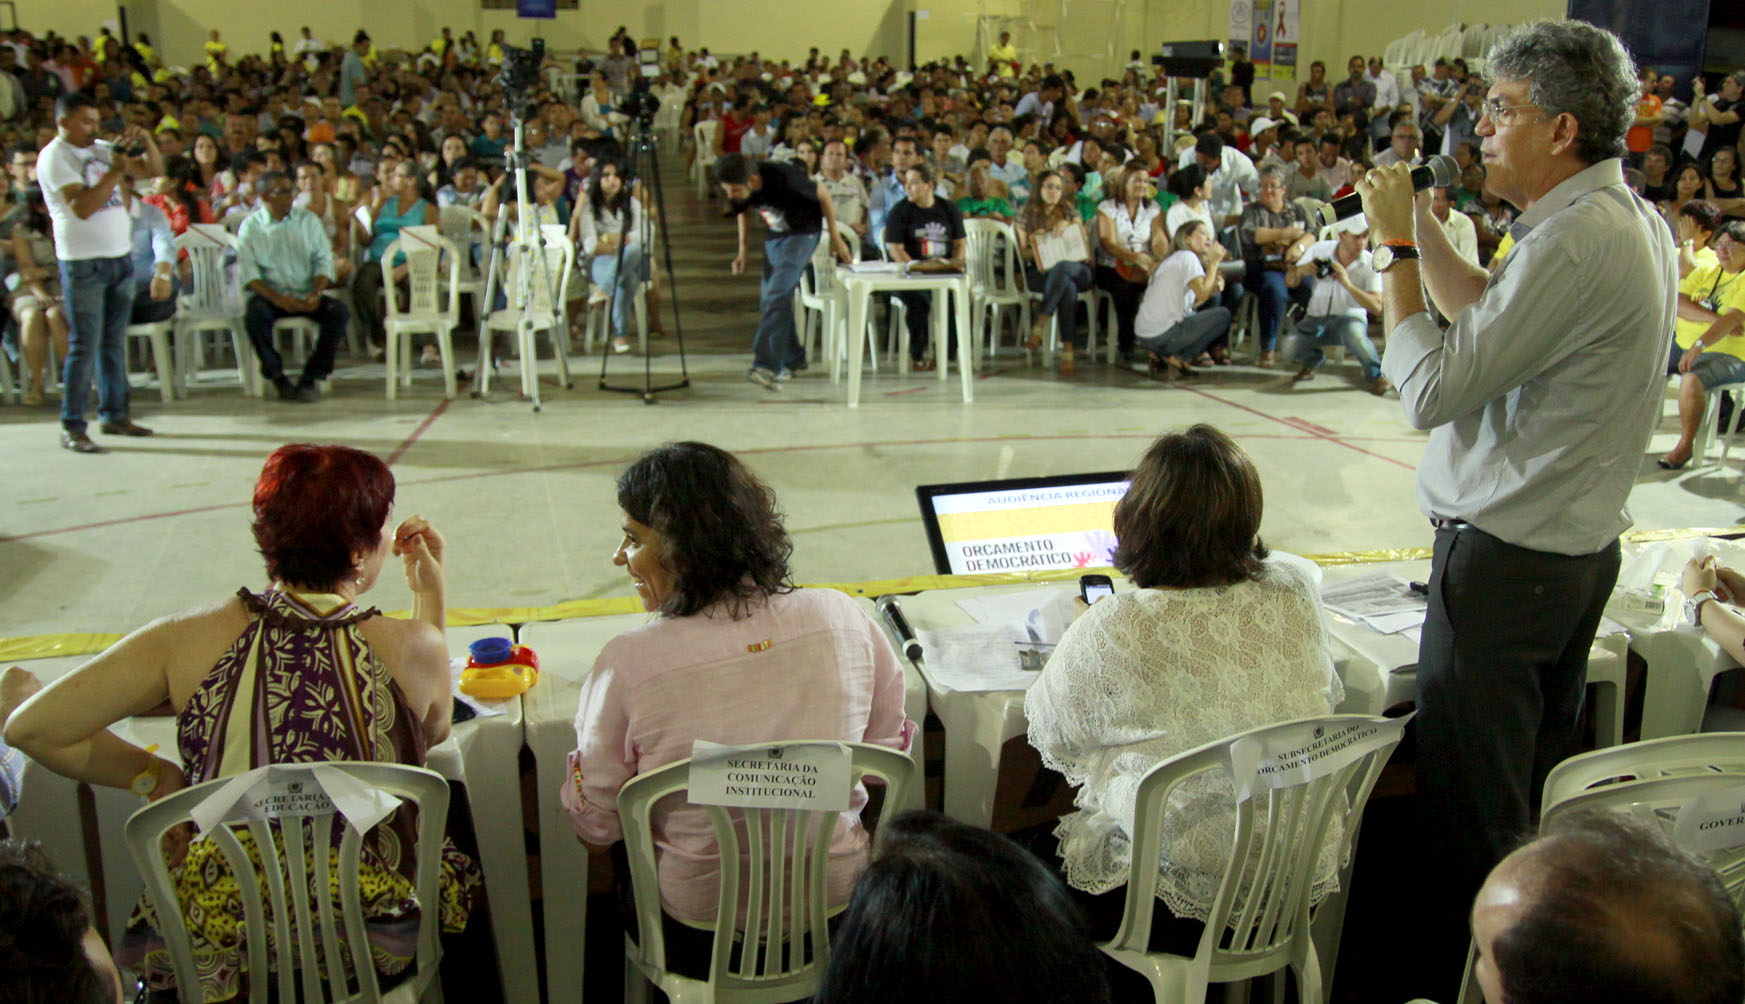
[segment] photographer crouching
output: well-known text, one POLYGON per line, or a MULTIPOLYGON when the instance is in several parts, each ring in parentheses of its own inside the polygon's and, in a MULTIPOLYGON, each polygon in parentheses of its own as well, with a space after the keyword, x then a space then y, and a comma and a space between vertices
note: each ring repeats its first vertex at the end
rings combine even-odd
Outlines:
POLYGON ((1281 349, 1286 357, 1300 365, 1292 383, 1312 379, 1325 360, 1325 346, 1342 344, 1361 364, 1363 385, 1378 397, 1392 388, 1381 374, 1381 359, 1367 332, 1370 315, 1381 315, 1382 278, 1373 268, 1368 245, 1368 223, 1361 214, 1339 222, 1334 239, 1312 243, 1286 271, 1286 286, 1294 289, 1313 276, 1314 283, 1304 318, 1283 338, 1281 349))

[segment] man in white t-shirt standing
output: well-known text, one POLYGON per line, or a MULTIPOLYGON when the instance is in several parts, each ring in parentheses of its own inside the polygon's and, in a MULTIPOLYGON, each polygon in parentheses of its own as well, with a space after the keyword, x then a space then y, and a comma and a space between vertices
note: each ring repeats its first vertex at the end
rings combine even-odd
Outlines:
POLYGON ((64 365, 61 446, 79 453, 103 452, 87 435, 85 413, 94 368, 98 383, 100 428, 105 435, 148 436, 152 431, 131 421, 125 357, 125 334, 133 298, 131 223, 118 182, 126 172, 140 179, 164 174, 161 156, 150 134, 136 126, 127 127, 117 146, 97 140, 101 114, 90 97, 69 92, 57 100, 58 136, 39 153, 36 169, 50 215, 70 330, 70 348, 64 365))
POLYGON ((1382 280, 1372 267, 1368 244, 1368 224, 1361 214, 1341 222, 1334 239, 1313 243, 1286 272, 1286 286, 1297 287, 1305 275, 1318 275, 1304 318, 1282 339, 1282 354, 1301 365, 1292 382, 1311 380, 1325 359, 1324 346, 1342 344, 1361 365, 1363 384, 1378 397, 1392 388, 1381 372, 1380 356, 1367 334, 1370 314, 1380 316, 1382 280))

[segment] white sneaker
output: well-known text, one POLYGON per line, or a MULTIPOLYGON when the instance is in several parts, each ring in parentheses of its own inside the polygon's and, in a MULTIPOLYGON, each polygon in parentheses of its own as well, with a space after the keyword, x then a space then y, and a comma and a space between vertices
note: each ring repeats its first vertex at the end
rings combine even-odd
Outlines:
POLYGON ((771 391, 781 391, 781 385, 776 375, 769 370, 759 367, 753 367, 747 374, 748 381, 771 391))

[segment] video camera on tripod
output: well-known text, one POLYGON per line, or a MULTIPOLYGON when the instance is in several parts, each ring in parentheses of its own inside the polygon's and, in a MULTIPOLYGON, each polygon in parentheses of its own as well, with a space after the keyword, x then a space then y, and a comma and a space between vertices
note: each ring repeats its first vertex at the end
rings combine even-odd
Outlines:
POLYGON ((504 45, 502 69, 497 82, 504 88, 511 111, 518 115, 530 105, 533 91, 539 82, 540 69, 544 61, 545 40, 536 36, 527 49, 504 45))
POLYGON ((638 77, 632 82, 630 90, 621 103, 621 112, 646 129, 651 126, 661 105, 660 99, 653 94, 647 77, 638 77))

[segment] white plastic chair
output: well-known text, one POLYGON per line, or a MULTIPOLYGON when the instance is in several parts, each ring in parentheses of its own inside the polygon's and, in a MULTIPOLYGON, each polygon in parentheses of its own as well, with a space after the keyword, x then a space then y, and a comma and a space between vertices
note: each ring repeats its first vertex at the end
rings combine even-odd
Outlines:
MULTIPOLYGON (((848 308, 846 293, 837 274, 837 263, 828 240, 821 238, 812 258, 812 268, 802 274, 796 297, 796 317, 799 323, 801 344, 810 357, 814 347, 813 338, 815 332, 833 383, 838 382, 847 351, 848 340, 846 331, 848 308)), ((837 232, 848 246, 852 263, 861 261, 859 237, 850 226, 838 220, 837 232)), ((870 352, 871 368, 877 369, 877 352, 870 352)))
MULTIPOLYGON (((828 963, 829 935, 826 925, 830 839, 841 813, 826 811, 748 809, 701 805, 714 828, 721 866, 709 980, 699 981, 667 971, 651 810, 665 796, 688 792, 688 758, 633 778, 620 789, 617 802, 637 907, 638 937, 625 937, 625 1001, 646 1002, 648 982, 656 985, 675 1004, 769 1004, 810 999, 828 963), (743 936, 736 930, 743 887, 745 903, 743 936), (741 846, 750 861, 742 874, 741 846)), ((902 811, 918 773, 915 762, 903 753, 872 744, 846 743, 852 753, 851 784, 869 775, 884 782, 886 812, 902 811)), ((835 743, 776 742, 771 747, 831 746, 835 743)))
MULTIPOLYGON (((1736 793, 1745 787, 1745 775, 1733 774, 1702 774, 1654 778, 1609 785, 1576 794, 1545 808, 1540 828, 1545 831, 1566 815, 1584 810, 1599 809, 1624 812, 1643 822, 1657 825, 1677 844, 1674 826, 1680 810, 1689 802, 1713 794, 1736 793)), ((1745 844, 1721 850, 1708 851, 1685 847, 1716 870, 1735 904, 1745 904, 1745 844)), ((1716 735, 1730 735, 1735 745, 1745 745, 1745 734, 1737 733, 1716 735)))
MULTIPOLYGON (((278 1001, 412 1004, 433 988, 439 1001, 439 879, 443 830, 449 799, 447 782, 433 771, 398 764, 334 762, 259 767, 246 776, 305 785, 304 791, 322 791, 315 770, 330 768, 369 788, 411 803, 417 810, 416 874, 414 882, 420 910, 413 976, 383 995, 374 965, 354 965, 358 993, 348 993, 343 967, 324 975, 317 960, 371 959, 365 932, 359 876, 362 836, 348 824, 336 849, 327 839, 336 813, 333 806, 309 809, 313 799, 295 805, 271 823, 233 811, 203 836, 215 842, 234 876, 243 877, 239 883, 243 903, 251 1004, 267 1004, 271 988, 270 970, 276 968, 278 1001), (258 874, 237 834, 246 828, 255 849, 276 848, 279 866, 258 874), (338 884, 339 904, 330 896, 310 896, 312 877, 320 889, 338 884), (280 954, 269 961, 269 924, 280 954), (288 950, 294 944, 296 966, 288 950)), ((165 832, 191 820, 193 809, 236 778, 220 778, 177 792, 139 810, 126 823, 126 840, 157 914, 179 988, 200 987, 188 932, 160 846, 165 832)))
POLYGON ((1030 297, 1025 287, 1016 234, 1010 225, 994 220, 965 220, 967 268, 970 280, 972 313, 979 332, 972 342, 979 346, 986 342, 990 354, 997 343, 1001 321, 1008 310, 1016 311, 1021 339, 1030 327, 1030 297))
MULTIPOLYGON (((1591 751, 1568 758, 1550 770, 1542 793, 1541 832, 1567 813, 1590 809, 1620 811, 1662 828, 1671 837, 1679 808, 1691 799, 1745 787, 1745 733, 1709 733, 1650 740, 1591 751)), ((1737 847, 1720 852, 1695 852, 1716 870, 1735 902, 1745 904, 1745 848, 1737 847)), ((1456 1004, 1482 1004, 1483 998, 1473 974, 1477 946, 1470 946, 1465 974, 1456 1004)))
POLYGON ((522 391, 537 412, 541 408, 537 370, 537 333, 543 330, 549 334, 561 384, 566 389, 572 385, 565 350, 568 335, 564 306, 574 262, 574 249, 563 226, 549 223, 541 227, 544 244, 544 270, 535 260, 524 263, 529 270, 528 299, 523 309, 515 304, 523 262, 522 249, 511 244, 504 273, 509 306, 488 314, 480 342, 477 378, 480 394, 488 393, 492 368, 492 334, 497 331, 516 332, 519 348, 522 391))
POLYGON ((718 158, 714 150, 714 138, 720 127, 719 121, 711 119, 696 123, 692 130, 695 143, 692 174, 697 183, 699 199, 706 195, 712 182, 711 169, 718 158))
POLYGON ((1551 769, 1544 785, 1541 807, 1542 817, 1554 806, 1589 791, 1627 782, 1686 776, 1730 775, 1745 785, 1745 734, 1716 732, 1648 740, 1596 750, 1570 757, 1551 769))
POLYGON ((471 250, 474 245, 488 249, 490 237, 490 224, 477 210, 464 206, 447 206, 440 209, 438 227, 442 237, 460 251, 458 279, 442 278, 457 284, 461 294, 472 298, 475 312, 481 311, 485 277, 479 267, 472 262, 471 250))
POLYGON ((254 211, 239 207, 232 209, 225 214, 221 221, 221 225, 234 235, 239 232, 241 225, 254 211))
POLYGON ((1739 431, 1745 414, 1745 383, 1726 383, 1708 390, 1703 416, 1693 443, 1691 465, 1696 466, 1706 465, 1711 447, 1718 437, 1721 447, 1720 465, 1724 467, 1728 458, 1732 441, 1739 431), (1723 392, 1730 393, 1734 400, 1734 406, 1727 429, 1717 429, 1723 392))
POLYGON ((1336 817, 1343 821, 1347 854, 1368 796, 1400 734, 1386 719, 1358 715, 1329 715, 1258 727, 1183 753, 1153 768, 1139 784, 1125 910, 1120 929, 1103 951, 1148 979, 1158 1002, 1203 1002, 1209 982, 1233 982, 1292 968, 1303 1004, 1319 1004, 1323 993, 1320 965, 1311 934, 1310 915, 1313 874, 1324 839, 1336 817), (1195 957, 1149 951, 1162 839, 1170 793, 1186 782, 1203 775, 1221 775, 1235 790, 1234 765, 1253 744, 1294 743, 1303 735, 1385 723, 1389 726, 1351 744, 1349 761, 1334 768, 1332 758, 1322 761, 1324 772, 1305 780, 1281 781, 1276 788, 1254 778, 1251 797, 1236 802, 1233 840, 1195 957))
POLYGON ((425 332, 435 335, 443 368, 445 397, 453 399, 458 393, 452 334, 459 323, 460 270, 461 250, 429 226, 403 227, 401 234, 386 250, 380 263, 385 289, 393 290, 392 263, 398 255, 404 253, 410 294, 407 311, 400 311, 397 295, 385 296, 384 329, 385 333, 386 397, 394 401, 399 387, 411 387, 411 334, 425 332), (439 267, 443 257, 448 261, 445 277, 439 267), (441 300, 440 289, 447 285, 446 304, 441 300))
POLYGON ((194 376, 195 341, 206 331, 228 331, 231 336, 241 382, 246 394, 258 397, 262 394, 258 366, 243 323, 244 309, 234 270, 226 266, 226 256, 235 249, 235 237, 221 225, 195 223, 176 239, 177 250, 188 252, 193 272, 193 289, 179 298, 174 328, 177 337, 176 394, 185 394, 187 382, 194 376))
POLYGON ((144 338, 150 341, 154 366, 158 376, 161 397, 164 402, 174 401, 175 392, 175 364, 171 348, 171 334, 176 322, 173 319, 145 324, 130 324, 126 329, 127 338, 144 338))

